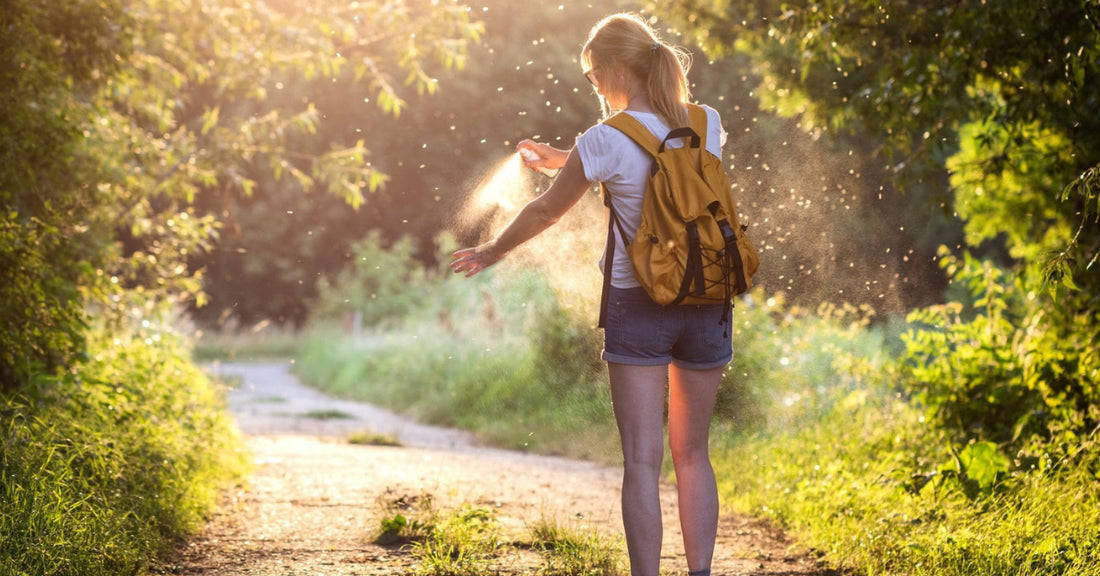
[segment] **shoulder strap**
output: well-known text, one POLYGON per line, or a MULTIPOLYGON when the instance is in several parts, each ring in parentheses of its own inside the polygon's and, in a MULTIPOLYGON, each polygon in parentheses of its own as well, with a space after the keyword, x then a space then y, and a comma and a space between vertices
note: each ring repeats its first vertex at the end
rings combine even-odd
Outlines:
POLYGON ((695 131, 704 139, 704 148, 707 135, 707 130, 708 120, 706 111, 702 106, 688 103, 689 120, 690 124, 695 131))
MULTIPOLYGON (((623 132, 652 156, 656 157, 663 149, 663 144, 645 125, 629 114, 624 111, 616 114, 608 119, 604 123, 623 132)), ((702 106, 689 103, 687 106, 689 114, 689 126, 691 130, 681 133, 681 129, 675 128, 670 132, 665 141, 673 138, 689 136, 693 131, 696 141, 702 140, 704 149, 707 135, 708 120, 706 111, 702 106)))
POLYGON ((629 114, 625 112, 620 112, 603 122, 606 124, 624 133, 644 149, 652 156, 657 156, 660 143, 657 138, 646 126, 629 114))

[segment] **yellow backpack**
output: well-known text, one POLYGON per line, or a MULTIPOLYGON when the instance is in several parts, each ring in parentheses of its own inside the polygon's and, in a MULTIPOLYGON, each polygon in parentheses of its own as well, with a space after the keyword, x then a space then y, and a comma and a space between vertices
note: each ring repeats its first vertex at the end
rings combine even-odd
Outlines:
POLYGON ((653 161, 643 205, 641 222, 633 239, 626 235, 605 191, 605 202, 611 210, 599 327, 604 327, 615 243, 614 226, 625 240, 637 279, 655 302, 662 305, 731 303, 732 297, 751 289, 752 278, 759 266, 759 256, 739 220, 728 177, 720 159, 706 152, 702 140, 707 133, 707 115, 701 106, 689 105, 690 126, 673 129, 663 141, 659 141, 643 124, 625 112, 619 113, 604 122, 621 131, 649 153, 653 161), (667 148, 667 142, 680 138, 688 139, 683 147, 667 148))

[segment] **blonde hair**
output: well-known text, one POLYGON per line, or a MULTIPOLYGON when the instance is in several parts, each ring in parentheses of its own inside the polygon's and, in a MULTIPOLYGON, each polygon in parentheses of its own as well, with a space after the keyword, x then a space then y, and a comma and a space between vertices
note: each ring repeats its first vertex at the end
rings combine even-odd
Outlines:
MULTIPOLYGON (((593 27, 582 49, 581 56, 583 65, 590 70, 598 66, 611 67, 617 64, 624 66, 645 81, 652 107, 672 128, 689 125, 689 121, 685 106, 689 102, 690 92, 687 81, 687 73, 691 65, 691 55, 685 49, 662 42, 649 24, 639 16, 627 13, 621 13, 606 17, 593 27)), ((605 100, 603 104, 605 119, 611 113, 605 100)))

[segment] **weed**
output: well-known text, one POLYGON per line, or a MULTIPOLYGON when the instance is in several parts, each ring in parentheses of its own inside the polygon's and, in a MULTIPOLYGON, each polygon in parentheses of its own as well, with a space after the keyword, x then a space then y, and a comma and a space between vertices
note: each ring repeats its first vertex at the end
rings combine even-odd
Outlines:
POLYGON ((624 573, 622 548, 607 541, 607 539, 594 530, 562 525, 555 520, 542 519, 531 527, 533 546, 543 557, 544 563, 538 573, 544 576, 615 576, 624 573))
POLYGON ((413 543, 413 553, 418 562, 417 574, 424 576, 480 576, 491 573, 491 561, 498 555, 501 544, 493 512, 485 508, 466 505, 443 519, 425 539, 413 543))
POLYGON ((439 520, 439 515, 433 506, 431 495, 421 495, 419 496, 403 496, 384 501, 382 505, 383 515, 379 522, 379 531, 373 539, 376 543, 383 545, 403 545, 423 540, 436 530, 439 520))
POLYGON ((385 446, 392 447, 397 447, 403 445, 398 438, 388 434, 377 433, 369 430, 365 430, 350 434, 348 438, 349 443, 355 445, 385 446))

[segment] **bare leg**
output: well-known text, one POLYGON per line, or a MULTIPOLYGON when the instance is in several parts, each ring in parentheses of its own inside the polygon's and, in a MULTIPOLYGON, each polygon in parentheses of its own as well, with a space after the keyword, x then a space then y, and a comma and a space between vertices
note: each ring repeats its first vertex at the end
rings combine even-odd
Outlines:
POLYGON ((609 363, 609 374, 615 415, 620 434, 624 460, 624 473, 622 491, 622 511, 632 576, 658 576, 662 541, 662 519, 659 496, 660 470, 664 452, 664 411, 668 366, 637 366, 609 363))
POLYGON ((718 524, 718 498, 715 477, 709 456, 709 431, 718 387, 724 367, 703 371, 682 369, 673 365, 670 369, 669 422, 669 443, 677 480, 679 511, 688 565, 691 571, 710 570, 718 524))

